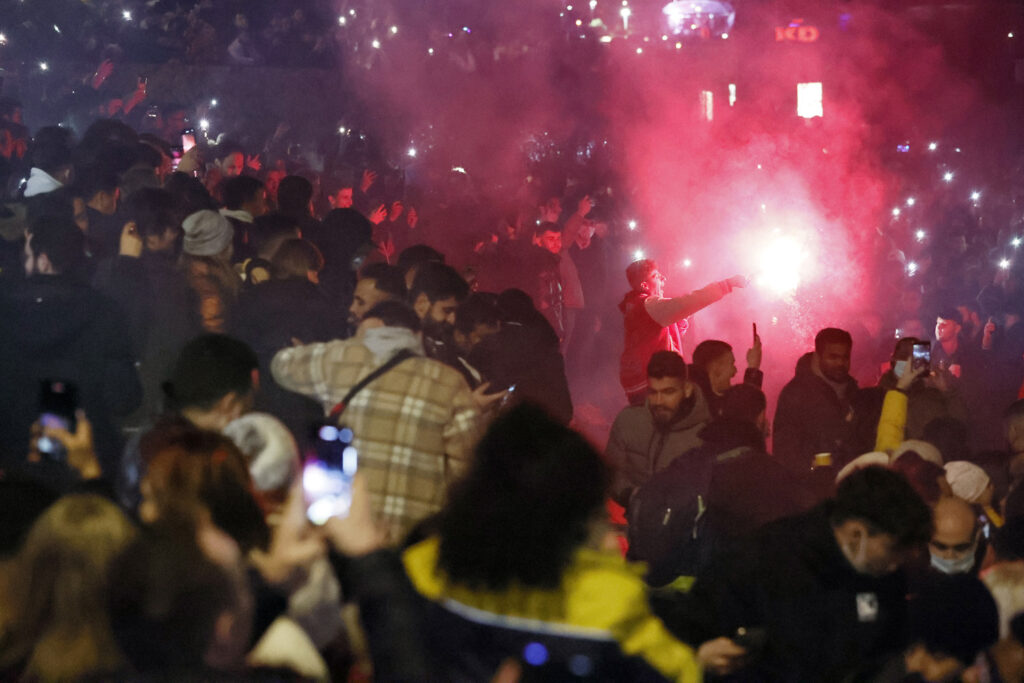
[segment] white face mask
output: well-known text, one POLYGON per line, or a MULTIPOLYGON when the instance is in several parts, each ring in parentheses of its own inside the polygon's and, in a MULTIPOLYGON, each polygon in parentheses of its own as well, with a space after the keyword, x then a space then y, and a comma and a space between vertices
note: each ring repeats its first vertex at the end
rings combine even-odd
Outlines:
POLYGON ((930 554, 932 567, 945 574, 963 574, 969 572, 973 567, 975 563, 975 555, 976 547, 975 545, 961 557, 954 559, 949 559, 943 558, 934 554, 930 554))

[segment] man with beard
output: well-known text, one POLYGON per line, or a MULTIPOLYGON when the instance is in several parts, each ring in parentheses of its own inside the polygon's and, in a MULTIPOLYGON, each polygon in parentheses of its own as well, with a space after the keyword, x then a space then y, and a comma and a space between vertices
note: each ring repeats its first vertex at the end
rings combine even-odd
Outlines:
POLYGON ((652 355, 647 367, 648 397, 645 406, 627 407, 618 415, 613 425, 606 450, 606 459, 613 468, 612 499, 626 507, 633 492, 680 455, 701 444, 698 434, 710 418, 703 396, 687 378, 687 366, 680 355, 672 351, 659 351, 652 355))
POLYGON ((460 369, 453 337, 455 319, 458 306, 469 294, 469 286, 454 268, 440 263, 426 263, 420 266, 409 292, 408 301, 421 321, 423 336, 423 346, 427 357, 440 361, 456 369, 460 369))
POLYGON ((824 498, 830 490, 834 474, 853 457, 870 449, 871 444, 857 444, 856 422, 859 391, 856 381, 849 375, 852 344, 852 338, 847 331, 835 328, 825 328, 816 334, 814 353, 805 354, 798 362, 795 376, 783 389, 779 396, 773 428, 774 454, 789 469, 802 478, 824 498), (821 480, 811 474, 812 466, 828 475, 821 480))
POLYGON ((397 267, 382 263, 372 263, 364 267, 360 273, 355 289, 352 303, 349 308, 349 322, 354 328, 361 322, 366 313, 377 304, 383 301, 404 301, 406 297, 406 288, 402 271, 397 267))

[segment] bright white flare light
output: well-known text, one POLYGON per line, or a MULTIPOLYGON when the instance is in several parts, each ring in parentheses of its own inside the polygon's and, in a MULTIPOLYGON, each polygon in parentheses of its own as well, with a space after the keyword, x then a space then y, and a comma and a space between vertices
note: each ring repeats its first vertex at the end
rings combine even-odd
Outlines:
POLYGON ((394 25, 390 27, 390 32, 393 36, 394 35, 398 33, 398 27, 394 25))
POLYGON ((898 208, 893 208, 892 210, 892 214, 895 218, 896 217, 900 216, 901 212, 902 211, 898 208))
POLYGON ((371 45, 374 49, 378 49, 381 47, 381 43, 378 39, 374 39, 371 43, 371 45))
POLYGON ((928 146, 929 151, 934 151, 938 148, 938 143, 934 142, 930 142, 928 146))
POLYGON ((758 286, 782 296, 793 294, 799 286, 801 281, 801 268, 809 255, 800 242, 790 236, 779 236, 773 238, 762 251, 759 257, 759 271, 756 277, 756 282, 758 286))
POLYGON ((926 239, 927 235, 923 229, 920 229, 915 232, 915 237, 917 242, 922 242, 926 239))
POLYGON ((345 16, 339 16, 338 19, 338 24, 342 26, 346 26, 347 20, 345 16))
POLYGON ((981 193, 979 191, 975 191, 971 193, 970 197, 972 201, 977 201, 981 198, 981 193))
POLYGON ((39 65, 40 70, 45 71, 49 69, 48 63, 46 62, 40 62, 39 65))
POLYGON ((415 158, 417 154, 417 150, 415 148, 411 147, 407 150, 407 155, 410 157, 415 158))
POLYGON ((943 178, 946 182, 950 182, 952 181, 954 177, 954 173, 952 172, 946 172, 943 177, 943 178))
POLYGON ((1011 241, 1011 245, 1016 248, 1017 248, 1021 247, 1022 241, 1021 237, 1014 237, 1011 241))
POLYGON ((692 261, 688 258, 683 260, 682 264, 684 268, 690 268, 692 264, 692 261))
POLYGON ((130 11, 129 10, 125 10, 122 12, 122 16, 125 21, 129 21, 132 19, 132 15, 130 11))
POLYGON ((629 230, 635 230, 637 227, 637 221, 635 220, 631 220, 628 222, 628 226, 629 230))
POLYGON ((644 258, 644 251, 641 249, 636 249, 633 254, 634 258, 634 260, 640 260, 644 258))
POLYGON ((915 206, 916 200, 914 197, 910 197, 906 200, 906 205, 909 207, 915 206))
POLYGON ((1005 270, 1010 268, 1011 263, 1009 259, 1003 258, 1005 259, 1000 260, 999 265, 1000 268, 1005 270))
POLYGON ((918 266, 915 261, 908 262, 906 267, 908 275, 912 277, 917 273, 918 266))
POLYGON ((629 19, 632 13, 630 7, 623 7, 619 13, 623 23, 623 29, 628 31, 628 25, 629 19))
POLYGON ((209 130, 210 126, 209 120, 205 119, 201 119, 199 123, 200 129, 204 131, 205 131, 209 130))
POLYGON ((212 99, 209 106, 214 107, 218 106, 218 100, 216 99, 212 99))

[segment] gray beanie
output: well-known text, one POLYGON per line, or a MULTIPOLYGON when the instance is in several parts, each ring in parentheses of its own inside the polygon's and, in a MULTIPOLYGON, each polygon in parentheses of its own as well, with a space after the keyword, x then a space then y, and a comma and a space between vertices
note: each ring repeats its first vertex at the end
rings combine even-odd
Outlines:
POLYGON ((198 256, 213 256, 221 253, 233 241, 233 228, 229 220, 217 212, 210 210, 201 210, 190 215, 183 221, 182 226, 185 234, 183 246, 185 253, 198 256))

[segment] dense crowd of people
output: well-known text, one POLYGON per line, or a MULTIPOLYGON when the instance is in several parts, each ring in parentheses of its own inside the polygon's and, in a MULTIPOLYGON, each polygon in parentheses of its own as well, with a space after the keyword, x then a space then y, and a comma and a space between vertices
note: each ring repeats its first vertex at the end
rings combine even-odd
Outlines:
POLYGON ((899 338, 885 343, 880 319, 861 336, 832 326, 820 330, 773 406, 763 391, 762 342, 755 326, 741 384, 732 345, 703 338, 683 360, 688 318, 747 292, 748 278, 736 274, 681 296, 667 297, 666 277, 650 258, 619 267, 616 239, 581 188, 540 196, 462 241, 444 230, 459 206, 405 206, 385 177, 368 168, 345 177, 300 173, 229 140, 177 152, 186 110, 181 107, 140 134, 122 120, 98 119, 77 138, 67 127, 41 127, 29 138, 17 101, 4 100, 0 124, 6 195, 0 209, 0 525, 0 678, 15 680, 99 679, 536 680, 1024 681, 1024 330, 1017 270, 1005 267, 986 280, 982 239, 960 222, 931 239, 964 238, 960 261, 937 249, 915 256, 914 287, 898 302, 899 338), (588 393, 607 386, 621 412, 603 430, 588 393), (324 510, 315 494, 340 470, 345 494, 324 510), (868 368, 884 342, 884 372, 853 368, 854 350, 867 345, 868 368))

